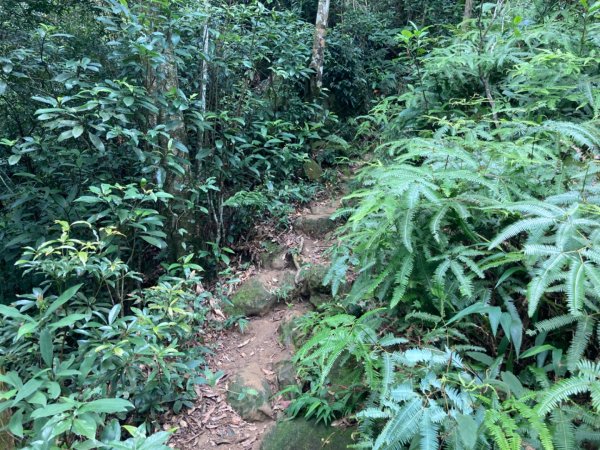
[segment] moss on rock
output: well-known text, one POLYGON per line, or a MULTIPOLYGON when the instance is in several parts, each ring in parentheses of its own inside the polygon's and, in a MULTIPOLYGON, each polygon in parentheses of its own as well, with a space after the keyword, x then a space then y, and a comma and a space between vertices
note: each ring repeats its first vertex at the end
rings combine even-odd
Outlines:
POLYGON ((314 181, 318 180, 323 174, 323 170, 317 162, 313 160, 308 160, 303 164, 304 171, 306 176, 309 180, 314 181))
POLYGON ((298 324, 300 317, 299 315, 290 317, 284 318, 281 323, 278 330, 281 342, 287 349, 292 350, 298 348, 302 345, 301 332, 298 326, 298 324))
POLYGON ((289 262, 287 256, 287 249, 281 245, 270 241, 266 241, 261 244, 264 250, 264 252, 260 254, 259 259, 261 267, 276 270, 283 270, 289 266, 289 262))
POLYGON ((269 419, 272 415, 269 399, 272 394, 270 386, 266 379, 264 379, 256 368, 251 367, 236 376, 233 381, 229 386, 227 393, 227 401, 231 406, 244 420, 251 421, 263 421, 269 419))
POLYGON ((232 305, 228 305, 223 309, 227 314, 231 315, 258 316, 266 314, 273 306, 277 300, 277 296, 268 290, 258 278, 251 278, 241 285, 231 299, 232 305))
POLYGON ((323 305, 331 303, 333 301, 333 297, 331 295, 319 293, 312 293, 309 298, 309 302, 316 308, 318 308, 323 305))
POLYGON ((301 232, 313 238, 322 238, 336 229, 337 225, 335 221, 331 220, 328 214, 314 214, 300 217, 294 222, 294 227, 301 232))

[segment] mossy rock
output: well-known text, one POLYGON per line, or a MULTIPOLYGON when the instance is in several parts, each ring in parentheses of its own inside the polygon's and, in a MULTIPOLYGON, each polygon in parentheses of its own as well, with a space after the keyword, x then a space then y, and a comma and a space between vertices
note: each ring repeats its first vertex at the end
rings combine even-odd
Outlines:
POLYGON ((251 421, 265 421, 272 417, 272 412, 269 402, 272 392, 269 383, 264 378, 257 367, 249 367, 237 375, 229 386, 227 393, 227 400, 230 405, 244 420, 251 421))
POLYGON ((317 293, 314 293, 310 294, 309 301, 315 308, 318 308, 326 304, 332 303, 334 299, 332 295, 325 294, 316 292, 317 293))
POLYGON ((277 301, 279 300, 284 301, 288 301, 293 299, 298 293, 298 288, 295 281, 295 273, 292 271, 283 271, 277 274, 277 283, 276 287, 272 291, 277 301))
POLYGON ((315 160, 309 160, 304 163, 303 167, 306 176, 309 180, 314 181, 320 179, 323 173, 323 169, 321 167, 315 160))
POLYGON ((298 322, 301 316, 302 315, 295 315, 290 317, 284 318, 281 323, 278 330, 281 342, 288 350, 293 350, 300 347, 303 343, 300 329, 298 327, 298 322))
POLYGON ((317 450, 321 449, 328 450, 339 450, 346 449, 354 443, 352 436, 354 429, 345 429, 334 427, 329 427, 299 418, 296 419, 278 422, 272 430, 266 435, 259 450, 317 450))
POLYGON ((225 313, 231 315, 260 316, 266 314, 273 307, 277 300, 277 296, 268 290, 258 278, 251 278, 241 284, 231 299, 232 305, 227 305, 224 309, 225 313))
POLYGON ((264 249, 264 252, 260 254, 259 259, 261 267, 276 270, 283 270, 291 265, 287 256, 287 248, 281 245, 273 242, 268 241, 261 244, 264 249))
POLYGON ((331 288, 327 285, 323 285, 324 281, 329 269, 327 265, 312 265, 301 268, 300 279, 304 295, 321 294, 331 295, 331 288))
POLYGON ((291 360, 282 360, 273 364, 273 370, 276 376, 278 389, 282 390, 287 387, 291 386, 298 385, 298 382, 296 378, 296 371, 294 366, 291 360))
POLYGON ((294 223, 294 228, 299 231, 313 238, 323 238, 328 234, 336 229, 337 223, 333 220, 331 220, 329 214, 311 214, 309 215, 299 217, 294 223))

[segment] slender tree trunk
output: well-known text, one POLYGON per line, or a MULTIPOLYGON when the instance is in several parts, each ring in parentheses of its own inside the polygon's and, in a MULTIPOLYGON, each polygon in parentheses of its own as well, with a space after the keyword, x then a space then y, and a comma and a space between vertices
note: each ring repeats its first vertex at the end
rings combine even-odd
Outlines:
POLYGON ((208 60, 207 62, 209 47, 209 26, 208 20, 204 28, 203 38, 204 42, 203 48, 204 54, 204 58, 202 64, 202 78, 201 101, 201 108, 203 113, 207 112, 206 111, 206 98, 208 79, 208 60))
POLYGON ((311 94, 315 99, 318 95, 322 87, 324 59, 325 38, 329 13, 330 0, 319 0, 316 19, 313 49, 311 62, 309 67, 315 71, 315 73, 312 78, 311 87, 311 94))
MULTIPOLYGON (((210 47, 209 23, 207 18, 203 33, 203 58, 201 66, 201 77, 200 100, 200 105, 202 114, 205 115, 207 108, 207 88, 209 80, 208 54, 210 47)), ((199 152, 203 148, 206 140, 204 131, 198 131, 198 140, 197 144, 199 152)), ((201 161, 198 160, 196 166, 197 172, 200 173, 200 169, 201 161)))
MULTIPOLYGON (((168 130, 169 140, 165 139, 161 146, 166 160, 171 155, 178 159, 183 160, 181 165, 184 169, 184 173, 174 172, 167 174, 166 191, 174 195, 181 191, 181 187, 189 179, 190 169, 188 154, 181 150, 176 144, 186 145, 187 137, 182 111, 166 107, 161 113, 162 117, 162 123, 166 125, 171 129, 168 130)), ((176 93, 179 87, 178 72, 173 49, 170 40, 170 36, 167 37, 168 42, 164 52, 165 62, 160 69, 162 77, 161 90, 163 95, 169 95, 169 93, 176 93)))
POLYGON ((473 0, 465 0, 465 3, 463 15, 463 28, 467 26, 468 21, 472 18, 473 6, 473 0))

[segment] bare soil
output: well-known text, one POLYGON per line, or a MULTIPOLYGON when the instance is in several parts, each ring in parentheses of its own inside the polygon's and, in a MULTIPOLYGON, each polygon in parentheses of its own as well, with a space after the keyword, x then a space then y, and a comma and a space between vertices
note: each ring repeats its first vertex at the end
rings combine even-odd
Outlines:
POLYGON ((221 450, 259 450, 263 435, 273 426, 277 418, 283 415, 283 411, 289 403, 275 396, 271 403, 270 418, 266 414, 263 422, 245 422, 227 403, 226 396, 228 385, 233 375, 243 367, 247 376, 253 372, 258 386, 265 377, 270 382, 273 392, 278 392, 272 364, 291 358, 291 352, 281 344, 278 330, 281 322, 294 316, 301 315, 308 311, 308 306, 302 302, 288 306, 283 304, 263 317, 252 319, 244 333, 232 330, 222 332, 217 341, 214 356, 210 358, 209 365, 213 373, 220 370, 225 373, 214 388, 204 385, 196 387, 198 397, 195 407, 169 420, 165 428, 172 427, 179 428, 170 441, 170 446, 182 450, 217 448, 221 450))

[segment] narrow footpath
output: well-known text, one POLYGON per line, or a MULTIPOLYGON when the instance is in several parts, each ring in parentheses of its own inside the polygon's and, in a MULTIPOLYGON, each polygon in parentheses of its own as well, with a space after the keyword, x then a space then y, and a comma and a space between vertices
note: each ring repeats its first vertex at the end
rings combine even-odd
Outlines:
MULTIPOLYGON (((322 282, 328 263, 326 252, 333 242, 332 234, 338 224, 330 218, 340 205, 340 199, 315 202, 297 213, 292 230, 262 245, 258 266, 249 269, 231 297, 233 305, 224 308, 227 315, 245 315, 249 320, 247 328, 242 333, 237 327, 221 331, 214 339, 214 353, 209 359, 209 367, 214 372, 220 371, 224 373, 215 386, 203 385, 196 386, 198 398, 194 407, 170 418, 164 427, 178 427, 169 445, 182 450, 217 448, 224 450, 272 450, 282 446, 278 442, 285 438, 286 449, 346 448, 330 446, 331 438, 339 432, 335 429, 315 426, 301 419, 287 422, 284 412, 290 402, 277 393, 287 386, 298 384, 291 361, 298 330, 298 318, 322 303, 333 300, 330 290, 322 282), (281 437, 281 433, 293 433, 303 441, 293 445, 293 437, 281 437)), ((348 442, 348 433, 339 429, 348 442)))

